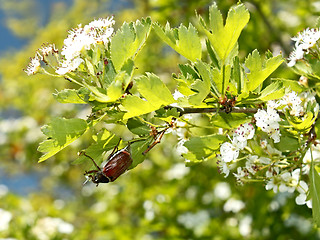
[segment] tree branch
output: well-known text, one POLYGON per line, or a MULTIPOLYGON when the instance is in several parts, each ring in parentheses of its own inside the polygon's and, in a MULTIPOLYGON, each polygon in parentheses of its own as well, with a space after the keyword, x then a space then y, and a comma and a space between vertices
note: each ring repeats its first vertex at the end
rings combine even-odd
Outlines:
MULTIPOLYGON (((167 109, 171 109, 175 108, 180 114, 180 116, 185 115, 183 114, 201 113, 214 113, 218 112, 219 113, 226 112, 224 108, 184 108, 177 107, 171 106, 166 106, 163 108, 167 109)), ((234 108, 230 111, 233 113, 251 113, 253 114, 257 112, 259 110, 256 108, 234 108)))

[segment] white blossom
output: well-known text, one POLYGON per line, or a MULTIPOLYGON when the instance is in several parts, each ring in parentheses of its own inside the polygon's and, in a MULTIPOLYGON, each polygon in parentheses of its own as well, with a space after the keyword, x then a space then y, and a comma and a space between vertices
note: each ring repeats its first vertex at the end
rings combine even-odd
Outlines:
POLYGON ((228 142, 226 142, 221 145, 220 150, 221 158, 223 162, 227 163, 237 159, 239 155, 239 149, 235 146, 232 144, 228 142))
POLYGON ((33 57, 35 58, 31 58, 30 62, 27 67, 24 71, 26 72, 28 76, 36 74, 39 70, 41 65, 40 60, 38 57, 38 56, 33 57))
POLYGON ((303 32, 299 32, 297 36, 292 38, 292 40, 296 42, 294 51, 290 53, 288 60, 289 60, 288 67, 292 67, 295 65, 297 61, 303 59, 305 53, 309 53, 310 49, 313 48, 319 39, 320 38, 320 34, 319 29, 311 29, 307 28, 303 32))
POLYGON ((78 28, 70 30, 68 36, 64 41, 64 45, 62 49, 61 53, 64 57, 64 60, 56 71, 59 75, 63 75, 69 72, 73 71, 78 68, 81 63, 84 62, 82 54, 83 52, 94 48, 95 45, 102 43, 106 46, 110 40, 114 30, 112 27, 114 23, 113 18, 108 18, 102 19, 95 20, 90 23, 82 28, 79 24, 78 28))
POLYGON ((233 138, 236 138, 238 141, 243 142, 247 141, 248 139, 252 139, 254 135, 255 131, 255 130, 252 124, 250 123, 244 123, 246 124, 241 124, 235 131, 233 135, 233 138))
POLYGON ((256 125, 263 131, 269 134, 269 136, 273 139, 275 143, 280 142, 280 134, 279 123, 277 122, 281 121, 281 119, 279 115, 275 109, 271 108, 267 108, 267 111, 259 109, 258 110, 254 115, 256 121, 256 125))

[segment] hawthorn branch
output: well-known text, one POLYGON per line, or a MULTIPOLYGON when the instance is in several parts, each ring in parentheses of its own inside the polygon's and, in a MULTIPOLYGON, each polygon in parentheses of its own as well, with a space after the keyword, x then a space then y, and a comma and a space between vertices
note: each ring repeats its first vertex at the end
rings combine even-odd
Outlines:
MULTIPOLYGON (((165 109, 175 109, 180 113, 180 117, 181 116, 185 114, 200 113, 220 113, 225 112, 227 111, 223 108, 183 108, 171 106, 166 106, 165 109)), ((253 114, 257 112, 259 110, 256 108, 232 108, 231 113, 249 113, 253 114)))

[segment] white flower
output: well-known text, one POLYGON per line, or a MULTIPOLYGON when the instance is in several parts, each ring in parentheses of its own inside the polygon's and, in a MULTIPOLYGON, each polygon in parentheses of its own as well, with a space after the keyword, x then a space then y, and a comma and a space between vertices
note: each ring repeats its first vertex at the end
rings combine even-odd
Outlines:
POLYGON ((233 173, 233 174, 237 179, 237 181, 241 181, 241 179, 245 177, 246 174, 244 170, 240 167, 237 168, 237 173, 233 173))
POLYGON ((40 60, 36 55, 34 58, 31 58, 30 62, 27 67, 24 71, 26 72, 28 76, 35 74, 39 71, 41 65, 40 60))
POLYGON ((249 173, 251 173, 253 175, 255 174, 257 170, 256 165, 257 167, 256 163, 259 162, 258 156, 256 155, 249 155, 246 162, 246 166, 245 166, 249 173))
POLYGON ((296 41, 295 45, 296 47, 300 47, 305 50, 309 50, 308 49, 313 47, 319 39, 320 37, 320 33, 318 29, 310 29, 308 28, 303 31, 304 32, 300 32, 299 31, 298 36, 292 38, 293 41, 296 41))
POLYGON ((290 54, 288 59, 289 61, 288 66, 291 67, 295 65, 298 60, 302 59, 305 53, 309 53, 309 50, 316 44, 320 37, 320 33, 318 29, 310 29, 308 28, 301 32, 297 34, 299 35, 291 39, 296 42, 295 45, 295 50, 290 54))
POLYGON ((56 73, 60 74, 58 75, 63 75, 67 73, 71 72, 77 69, 82 62, 84 62, 84 60, 79 57, 78 57, 70 61, 66 61, 62 62, 61 66, 56 70, 56 73))
POLYGON ((10 222, 12 218, 12 214, 10 212, 0 208, 0 231, 4 231, 8 229, 9 227, 9 222, 10 222))
POLYGON ((276 143, 280 141, 280 136, 279 123, 277 122, 281 121, 281 119, 279 115, 275 109, 269 107, 268 109, 267 107, 267 111, 259 109, 258 110, 254 115, 256 121, 256 125, 263 131, 269 134, 269 135, 274 141, 276 143))
POLYGON ((93 21, 82 28, 79 24, 78 28, 70 30, 68 36, 64 41, 64 45, 61 52, 65 59, 61 64, 61 65, 56 71, 59 75, 63 75, 67 73, 75 70, 84 61, 81 57, 83 52, 94 48, 95 45, 102 43, 106 46, 111 39, 114 30, 111 26, 115 23, 113 18, 109 18, 103 19, 102 18, 93 21))
POLYGON ((222 144, 220 148, 220 152, 222 161, 226 163, 237 159, 239 155, 239 149, 235 146, 232 144, 228 142, 226 142, 222 144))
POLYGON ((233 135, 234 140, 236 138, 238 141, 243 142, 247 141, 248 139, 252 139, 254 135, 255 131, 255 130, 252 124, 250 123, 244 123, 246 124, 242 124, 236 129, 234 134, 233 135))
POLYGON ((304 53, 304 51, 301 47, 297 47, 294 51, 291 52, 288 59, 289 61, 288 65, 289 67, 293 67, 296 63, 299 60, 303 59, 305 51, 304 53))
POLYGON ((294 91, 292 91, 290 92, 284 96, 283 97, 280 101, 281 105, 285 105, 285 108, 283 109, 289 108, 290 115, 297 116, 299 116, 303 114, 304 112, 304 110, 302 106, 302 102, 300 98, 294 91))
POLYGON ((225 178, 228 177, 229 173, 230 173, 230 169, 226 162, 222 161, 219 163, 219 171, 223 173, 224 175, 225 173, 225 178))

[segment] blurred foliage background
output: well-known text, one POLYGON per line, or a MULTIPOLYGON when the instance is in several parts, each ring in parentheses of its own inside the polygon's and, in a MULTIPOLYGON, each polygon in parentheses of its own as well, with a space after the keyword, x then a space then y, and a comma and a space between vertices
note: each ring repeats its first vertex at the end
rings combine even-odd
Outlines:
MULTIPOLYGON (((60 49, 69 29, 75 27, 80 23, 86 24, 95 18, 114 15, 117 29, 124 21, 128 22, 148 16, 162 24, 170 22, 171 26, 188 25, 195 17, 195 11, 202 15, 206 15, 212 0, 117 0, 76 0, 72 1, 0 0, 2 22, 17 39, 25 44, 19 48, 1 49, 0 58, 0 239, 115 239, 119 240, 136 239, 320 239, 320 232, 313 226, 311 212, 305 205, 296 206, 293 195, 268 193, 261 184, 237 185, 233 178, 223 178, 218 172, 214 160, 186 168, 182 158, 175 152, 176 136, 167 136, 149 154, 146 161, 114 182, 96 187, 91 183, 83 186, 85 165, 73 165, 73 161, 77 159, 77 152, 91 143, 91 139, 85 137, 44 163, 37 163, 40 154, 36 151, 38 143, 44 139, 39 128, 55 116, 83 117, 89 114, 87 107, 56 103, 51 94, 71 84, 62 78, 58 81, 39 75, 28 77, 22 70, 43 42, 55 43, 60 49)), ((320 1, 279 0, 243 1, 251 14, 250 21, 240 38, 240 50, 243 57, 256 48, 262 53, 270 49, 274 54, 281 53, 286 57, 292 49, 291 37, 307 27, 314 27, 320 11, 320 1)), ((138 58, 137 66, 141 72, 150 71, 159 75, 173 91, 175 86, 170 74, 178 72, 177 64, 185 61, 168 47, 162 44, 155 34, 151 34, 148 44, 138 58)), ((300 79, 283 65, 277 71, 275 76, 293 79, 300 79)), ((230 0, 225 1, 219 0, 217 5, 224 14, 238 1, 230 0)), ((1 34, 0 42, 6 40, 7 34, 1 34)))

